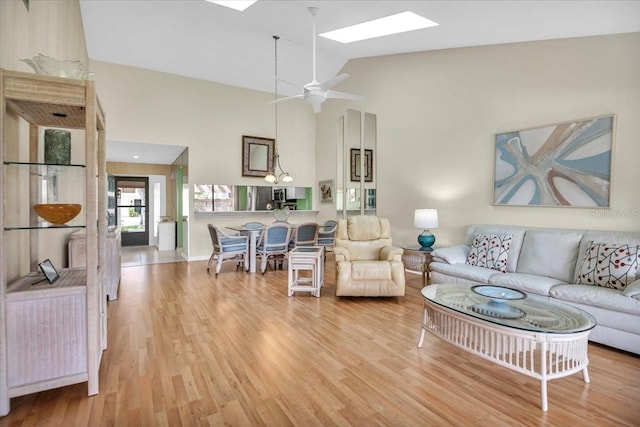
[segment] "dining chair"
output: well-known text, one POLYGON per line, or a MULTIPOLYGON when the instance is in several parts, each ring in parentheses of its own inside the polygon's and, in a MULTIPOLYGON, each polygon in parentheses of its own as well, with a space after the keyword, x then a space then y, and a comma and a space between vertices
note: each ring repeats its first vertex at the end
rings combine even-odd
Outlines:
POLYGON ((337 221, 333 220, 327 220, 323 225, 319 226, 319 230, 318 234, 317 243, 318 246, 324 246, 325 249, 324 253, 325 257, 327 252, 333 252, 337 227, 337 221))
POLYGON ((288 224, 280 222, 274 222, 264 228, 256 249, 256 256, 261 259, 261 273, 265 274, 267 267, 268 260, 273 259, 275 263, 280 262, 281 267, 288 252, 288 246, 291 235, 291 229, 288 224))
POLYGON ((245 236, 231 236, 225 233, 219 228, 208 223, 208 228, 212 243, 213 249, 207 265, 207 271, 209 271, 212 261, 216 259, 215 277, 217 277, 221 269, 222 264, 227 261, 236 261, 236 270, 242 266, 248 271, 249 263, 248 257, 249 255, 249 237, 245 236))
POLYGON ((289 245, 290 250, 297 246, 316 246, 318 239, 318 233, 319 227, 317 223, 308 222, 295 225, 292 231, 291 239, 289 245))

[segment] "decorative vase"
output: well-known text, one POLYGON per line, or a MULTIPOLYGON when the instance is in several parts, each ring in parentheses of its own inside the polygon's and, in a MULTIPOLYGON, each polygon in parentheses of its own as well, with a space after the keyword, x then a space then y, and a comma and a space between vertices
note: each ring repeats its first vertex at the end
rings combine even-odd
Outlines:
POLYGON ((71 161, 71 133, 68 131, 56 129, 46 129, 44 133, 44 162, 47 164, 69 165, 71 161))

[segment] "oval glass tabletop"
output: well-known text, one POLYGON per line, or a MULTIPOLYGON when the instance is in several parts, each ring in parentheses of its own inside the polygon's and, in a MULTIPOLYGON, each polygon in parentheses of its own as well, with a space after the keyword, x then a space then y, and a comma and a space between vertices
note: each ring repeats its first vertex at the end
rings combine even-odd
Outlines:
POLYGON ((493 323, 522 330, 549 333, 572 333, 586 331, 596 326, 596 320, 589 313, 577 308, 550 298, 526 293, 524 298, 518 299, 495 301, 493 294, 485 296, 480 294, 473 290, 471 285, 459 284, 435 284, 423 288, 421 292, 425 299, 435 304, 454 311, 493 323))

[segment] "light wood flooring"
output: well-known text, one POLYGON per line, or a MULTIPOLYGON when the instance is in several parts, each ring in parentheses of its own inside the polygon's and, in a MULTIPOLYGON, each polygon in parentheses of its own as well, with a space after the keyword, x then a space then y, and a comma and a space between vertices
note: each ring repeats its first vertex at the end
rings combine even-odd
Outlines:
POLYGON ((549 382, 549 412, 539 410, 540 382, 480 359, 428 334, 423 349, 416 348, 422 312, 419 276, 408 275, 407 296, 400 298, 335 298, 334 262, 327 260, 326 285, 319 300, 305 293, 286 297, 286 271, 270 271, 265 275, 238 272, 228 263, 217 279, 206 272, 206 261, 169 263, 123 268, 118 300, 108 303, 108 349, 104 352, 100 372, 100 394, 86 397, 86 383, 11 399, 12 412, 0 420, 0 426, 204 426, 208 425, 263 426, 469 426, 640 426, 640 357, 594 344, 589 346, 591 384, 585 384, 580 374, 549 382))

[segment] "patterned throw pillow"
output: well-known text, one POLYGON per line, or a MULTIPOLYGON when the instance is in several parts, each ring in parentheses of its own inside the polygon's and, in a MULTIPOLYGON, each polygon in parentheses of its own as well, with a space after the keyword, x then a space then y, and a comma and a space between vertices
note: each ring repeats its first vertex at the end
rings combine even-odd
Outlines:
POLYGON ((578 275, 578 284, 594 285, 621 290, 624 290, 626 286, 635 280, 640 264, 640 246, 631 244, 614 244, 591 242, 590 246, 588 247, 578 275))
POLYGON ((513 239, 513 235, 489 235, 476 233, 473 239, 471 249, 466 261, 466 264, 493 269, 506 273, 506 269, 508 258, 508 253, 513 239))

